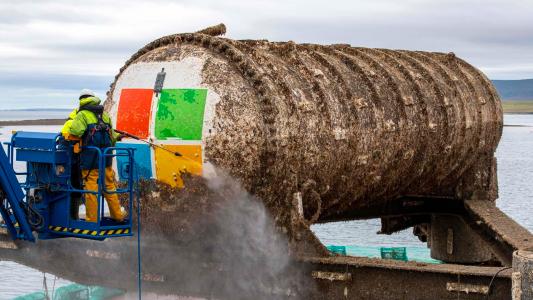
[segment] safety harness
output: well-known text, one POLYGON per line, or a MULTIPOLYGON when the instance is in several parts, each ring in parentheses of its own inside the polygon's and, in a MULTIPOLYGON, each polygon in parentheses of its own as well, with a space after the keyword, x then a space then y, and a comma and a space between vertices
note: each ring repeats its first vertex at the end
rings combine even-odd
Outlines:
MULTIPOLYGON (((112 128, 110 124, 106 123, 103 119, 104 107, 101 105, 92 105, 88 104, 80 107, 79 112, 85 110, 93 113, 97 117, 97 122, 88 125, 86 130, 82 138, 83 146, 93 146, 102 149, 112 146, 112 128)), ((98 160, 98 155, 97 151, 91 149, 87 149, 82 152, 82 167, 91 170, 99 167, 94 165, 98 160)), ((106 158, 106 167, 110 166, 112 162, 111 158, 106 158)), ((84 179, 85 181, 90 174, 90 171, 84 179)))

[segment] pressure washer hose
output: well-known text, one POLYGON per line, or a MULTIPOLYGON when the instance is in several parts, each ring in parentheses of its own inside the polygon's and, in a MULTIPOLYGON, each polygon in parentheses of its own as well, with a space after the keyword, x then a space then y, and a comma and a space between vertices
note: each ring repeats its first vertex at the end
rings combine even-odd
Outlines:
POLYGON ((149 141, 143 139, 139 137, 134 135, 127 132, 116 129, 113 130, 118 133, 134 139, 148 144, 152 146, 153 147, 158 148, 171 153, 176 156, 182 157, 181 156, 183 155, 178 152, 172 151, 162 146, 149 141))
POLYGON ((200 164, 199 162, 195 161, 192 159, 182 155, 182 154, 176 151, 173 151, 165 147, 143 139, 139 137, 125 131, 114 129, 114 131, 118 133, 131 138, 147 144, 155 148, 158 148, 165 151, 170 153, 176 156, 186 160, 195 164, 200 164))
POLYGON ((142 300, 142 281, 141 250, 141 214, 140 197, 140 193, 139 184, 138 186, 139 178, 134 178, 136 179, 135 183, 136 187, 137 209, 137 247, 138 269, 138 300, 142 300))

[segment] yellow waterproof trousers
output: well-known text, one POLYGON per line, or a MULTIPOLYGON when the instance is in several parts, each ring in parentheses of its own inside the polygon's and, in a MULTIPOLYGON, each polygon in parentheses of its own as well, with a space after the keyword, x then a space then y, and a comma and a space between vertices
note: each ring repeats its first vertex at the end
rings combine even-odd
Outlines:
MULTIPOLYGON (((86 221, 91 222, 97 222, 98 203, 96 194, 87 193, 84 194, 86 211, 86 221)), ((108 204, 110 210, 111 218, 120 222, 124 220, 125 216, 121 210, 121 206, 117 194, 103 194, 108 204)), ((98 185, 99 169, 93 169, 91 170, 82 170, 82 177, 84 180, 84 189, 89 191, 98 191, 98 185)), ((115 178, 115 173, 111 166, 105 169, 105 185, 107 191, 116 191, 115 178)))

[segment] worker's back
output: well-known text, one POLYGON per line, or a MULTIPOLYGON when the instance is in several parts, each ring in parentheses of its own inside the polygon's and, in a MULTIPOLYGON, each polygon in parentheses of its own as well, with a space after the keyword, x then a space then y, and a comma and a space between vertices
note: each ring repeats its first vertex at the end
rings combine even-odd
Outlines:
MULTIPOLYGON (((69 133, 82 139, 83 146, 88 147, 96 147, 102 149, 110 147, 114 144, 113 132, 111 119, 100 104, 101 100, 96 97, 88 97, 80 100, 80 105, 78 113, 70 125, 69 133)), ((81 152, 81 169, 85 170, 98 169, 98 150, 94 149, 86 148, 81 152)), ((106 167, 112 166, 112 158, 106 158, 106 167)))

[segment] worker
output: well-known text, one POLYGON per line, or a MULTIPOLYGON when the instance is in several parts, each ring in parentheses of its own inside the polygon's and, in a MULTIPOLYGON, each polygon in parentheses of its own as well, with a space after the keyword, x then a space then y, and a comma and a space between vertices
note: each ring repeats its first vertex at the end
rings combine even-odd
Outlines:
MULTIPOLYGON (((84 189, 88 191, 98 191, 99 165, 99 155, 98 150, 85 147, 96 147, 102 149, 113 146, 117 140, 121 140, 122 136, 116 133, 113 129, 111 120, 108 114, 103 111, 103 107, 100 99, 93 94, 87 94, 81 95, 77 114, 72 121, 68 130, 68 134, 74 137, 80 138, 83 146, 80 156, 80 160, 81 176, 83 181, 84 189)), ((118 197, 116 193, 103 193, 110 210, 111 218, 118 222, 122 222, 126 216, 126 212, 122 210, 118 197)), ((96 222, 98 218, 98 202, 97 195, 90 193, 84 193, 86 210, 86 221, 91 222, 96 222)), ((116 191, 115 176, 112 166, 112 157, 105 157, 105 186, 107 191, 112 192, 116 191)))
MULTIPOLYGON (((65 140, 68 144, 68 146, 73 145, 73 152, 71 158, 71 178, 70 176, 71 185, 74 189, 81 190, 82 188, 81 182, 80 165, 80 156, 79 154, 81 145, 80 144, 80 138, 70 135, 69 133, 71 125, 77 114, 79 108, 77 107, 70 113, 67 120, 64 124, 61 130, 61 133, 65 140)), ((70 213, 71 219, 75 220, 79 220, 79 207, 82 201, 82 196, 80 192, 72 192, 70 196, 71 200, 70 205, 70 213)), ((80 94, 78 99, 86 98, 91 96, 95 96, 94 92, 88 89, 83 89, 80 94)))

